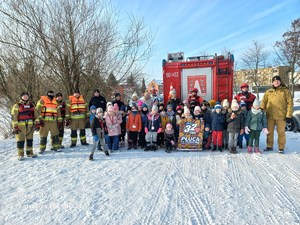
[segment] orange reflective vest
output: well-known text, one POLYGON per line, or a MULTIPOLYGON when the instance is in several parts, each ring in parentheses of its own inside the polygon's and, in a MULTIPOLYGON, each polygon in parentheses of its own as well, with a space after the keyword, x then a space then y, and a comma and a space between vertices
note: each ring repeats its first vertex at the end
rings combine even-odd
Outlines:
POLYGON ((86 113, 86 104, 84 99, 82 95, 81 94, 79 98, 77 98, 74 96, 69 96, 70 104, 70 112, 73 113, 86 113))
POLYGON ((41 96, 41 101, 42 99, 44 103, 42 107, 41 114, 41 115, 43 118, 48 117, 56 118, 57 116, 57 109, 58 105, 56 99, 53 99, 52 101, 46 96, 41 96))

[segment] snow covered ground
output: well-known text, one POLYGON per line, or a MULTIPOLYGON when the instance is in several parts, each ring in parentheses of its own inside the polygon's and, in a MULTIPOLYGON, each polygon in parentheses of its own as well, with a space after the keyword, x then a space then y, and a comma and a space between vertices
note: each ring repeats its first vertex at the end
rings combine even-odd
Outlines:
MULTIPOLYGON (((247 154, 246 149, 240 150, 238 155, 231 155, 226 152, 174 152, 170 154, 166 153, 162 150, 155 152, 145 152, 141 149, 128 151, 124 149, 113 153, 110 157, 106 157, 102 152, 96 152, 95 161, 87 160, 91 146, 79 146, 73 149, 65 148, 63 152, 57 153, 49 151, 35 159, 27 159, 21 162, 17 161, 14 139, 0 140, 0 224, 44 224, 168 224, 290 224, 300 224, 300 152, 299 143, 300 133, 287 132, 286 155, 279 155, 277 151, 265 153, 261 156, 247 154)), ((34 147, 37 153, 39 139, 38 134, 35 134, 34 147)), ((64 142, 67 147, 70 143, 69 130, 64 142)), ((265 139, 264 134, 260 146, 265 148, 265 139)), ((88 132, 88 142, 92 140, 90 132, 88 132)))

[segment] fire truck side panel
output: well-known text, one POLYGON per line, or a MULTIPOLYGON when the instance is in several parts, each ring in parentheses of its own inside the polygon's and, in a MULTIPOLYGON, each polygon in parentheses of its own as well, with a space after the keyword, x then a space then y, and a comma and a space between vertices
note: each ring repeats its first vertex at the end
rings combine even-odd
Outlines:
POLYGON ((178 98, 181 99, 181 72, 179 68, 178 63, 172 63, 174 64, 170 64, 163 68, 163 73, 164 99, 164 104, 166 104, 168 100, 170 93, 170 88, 174 87, 173 88, 177 91, 176 92, 178 98))
POLYGON ((187 99, 190 93, 193 88, 197 88, 199 92, 198 93, 199 96, 208 101, 213 98, 213 90, 212 81, 213 75, 212 77, 213 72, 211 67, 207 67, 203 68, 199 68, 183 69, 182 72, 181 87, 181 92, 182 100, 187 99))

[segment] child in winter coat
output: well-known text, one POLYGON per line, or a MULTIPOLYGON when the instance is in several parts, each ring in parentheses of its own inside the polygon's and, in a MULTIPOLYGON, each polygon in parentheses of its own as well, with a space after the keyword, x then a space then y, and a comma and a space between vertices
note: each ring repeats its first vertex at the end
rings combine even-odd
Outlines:
POLYGON ((157 150, 157 134, 161 132, 162 132, 161 123, 161 119, 159 114, 158 113, 158 107, 155 105, 154 104, 151 111, 148 115, 147 118, 147 122, 145 127, 146 139, 146 146, 145 151, 154 150, 154 151, 157 150))
POLYGON ((166 126, 169 121, 169 119, 167 115, 166 114, 165 110, 163 109, 160 113, 161 122, 162 132, 158 133, 157 138, 157 145, 161 147, 162 148, 163 148, 164 142, 164 133, 166 126))
POLYGON ((222 151, 222 144, 225 119, 225 115, 222 113, 221 112, 222 108, 220 104, 218 102, 215 106, 214 111, 211 115, 212 122, 211 125, 213 141, 213 147, 212 151, 216 151, 218 145, 218 150, 221 151, 222 151))
MULTIPOLYGON (((91 129, 92 125, 94 119, 96 115, 96 106, 94 105, 93 104, 90 108, 90 127, 91 129)), ((101 143, 99 140, 97 147, 97 149, 101 151, 102 150, 101 143)))
POLYGON ((165 151, 168 153, 170 153, 172 150, 174 146, 175 149, 175 135, 174 130, 171 123, 168 123, 166 126, 166 128, 164 132, 165 147, 165 151))
POLYGON ((94 142, 91 153, 89 156, 89 160, 93 160, 93 156, 95 151, 97 147, 97 143, 100 142, 103 147, 104 152, 106 156, 109 156, 109 154, 105 144, 105 133, 106 127, 105 120, 103 117, 103 112, 102 108, 98 108, 96 111, 96 114, 92 121, 91 125, 91 129, 94 141, 94 142))
POLYGON ((112 154, 113 150, 117 150, 118 148, 119 129, 118 127, 119 127, 121 122, 120 122, 115 114, 113 107, 114 106, 108 106, 107 110, 107 114, 105 115, 105 119, 108 132, 108 148, 112 154))
POLYGON ((202 149, 205 150, 211 150, 212 137, 211 124, 211 111, 207 108, 209 108, 209 103, 203 101, 200 105, 201 109, 201 113, 203 118, 204 124, 204 129, 203 138, 202 149))
POLYGON ((121 134, 119 136, 119 144, 121 148, 124 147, 125 147, 125 142, 126 130, 126 126, 127 114, 126 109, 124 105, 122 105, 120 109, 120 113, 122 117, 122 123, 120 124, 121 130, 121 134))
POLYGON ((126 125, 126 130, 128 130, 128 146, 127 150, 129 150, 133 147, 135 149, 137 149, 138 134, 141 130, 142 128, 142 124, 141 115, 138 110, 136 105, 134 104, 133 103, 131 107, 131 111, 128 115, 128 117, 126 125))
POLYGON ((244 123, 244 116, 242 112, 240 111, 239 110, 239 106, 236 100, 234 99, 231 104, 231 108, 228 112, 226 119, 226 120, 228 124, 227 130, 229 134, 229 140, 228 144, 230 152, 230 153, 235 154, 237 153, 236 146, 237 148, 237 143, 238 135, 243 133, 244 131, 245 124, 244 123))
MULTIPOLYGON (((245 137, 246 141, 246 146, 248 146, 249 136, 249 135, 244 132, 245 133, 239 134, 238 139, 238 144, 239 148, 241 148, 242 150, 243 146, 243 140, 245 137)), ((246 120, 247 112, 248 114, 247 107, 246 103, 242 100, 240 103, 240 110, 243 115, 244 115, 244 119, 246 120)))
POLYGON ((139 131, 138 143, 140 147, 144 149, 146 147, 146 143, 145 136, 146 135, 145 130, 146 122, 147 124, 148 108, 147 106, 144 102, 142 105, 141 113, 140 111, 142 122, 142 128, 140 132, 139 131))
POLYGON ((175 112, 173 110, 173 106, 170 104, 168 104, 167 107, 166 115, 168 116, 168 120, 172 125, 173 128, 175 128, 176 124, 176 119, 175 112))
POLYGON ((259 144, 260 134, 262 130, 266 135, 270 132, 267 129, 267 122, 266 113, 260 109, 260 104, 259 100, 255 100, 251 109, 247 114, 246 118, 245 127, 245 134, 249 134, 248 149, 248 153, 252 153, 253 147, 253 141, 254 143, 254 152, 257 153, 262 153, 259 149, 259 144))
POLYGON ((121 133, 121 127, 122 119, 122 115, 120 111, 119 112, 119 107, 117 103, 116 102, 113 106, 114 112, 117 117, 117 120, 119 124, 118 129, 118 135, 117 148, 116 150, 120 149, 119 148, 119 141, 121 133))
POLYGON ((176 108, 176 112, 175 116, 176 122, 175 131, 174 129, 175 133, 175 137, 176 143, 178 143, 179 131, 180 126, 182 118, 183 108, 181 105, 178 105, 176 108))
POLYGON ((221 104, 222 106, 222 114, 223 114, 225 118, 223 134, 222 141, 222 146, 225 150, 229 148, 228 147, 229 134, 227 130, 228 122, 227 124, 226 118, 228 113, 229 105, 229 101, 226 99, 224 99, 221 104))

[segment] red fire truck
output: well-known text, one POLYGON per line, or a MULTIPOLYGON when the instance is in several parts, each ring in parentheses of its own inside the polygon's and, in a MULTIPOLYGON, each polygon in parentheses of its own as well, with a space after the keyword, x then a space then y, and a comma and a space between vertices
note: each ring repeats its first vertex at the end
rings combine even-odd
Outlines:
POLYGON ((208 101, 212 99, 220 102, 225 99, 232 100, 233 94, 233 82, 234 60, 233 55, 229 53, 225 56, 216 54, 211 56, 201 56, 189 57, 184 61, 184 52, 174 53, 168 54, 168 59, 162 61, 163 73, 164 104, 165 102, 165 105, 172 89, 176 89, 177 96, 182 101, 188 98, 190 91, 194 88, 198 88, 198 95, 208 101))

